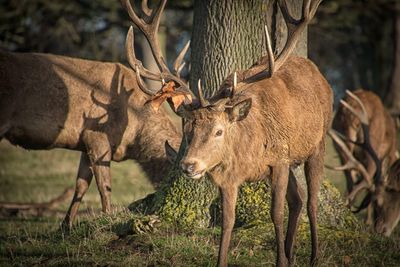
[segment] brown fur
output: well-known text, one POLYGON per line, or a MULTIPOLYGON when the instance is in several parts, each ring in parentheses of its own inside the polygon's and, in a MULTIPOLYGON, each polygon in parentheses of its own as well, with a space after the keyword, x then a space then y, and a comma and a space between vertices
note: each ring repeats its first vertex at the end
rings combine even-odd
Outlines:
MULTIPOLYGON (((304 162, 309 194, 308 205, 308 213, 311 223, 312 245, 312 264, 317 258, 317 231, 316 227, 317 201, 320 180, 322 179, 325 137, 331 123, 333 96, 330 87, 315 65, 309 60, 298 57, 290 57, 280 69, 270 78, 254 81, 239 83, 235 94, 222 111, 216 103, 215 107, 199 108, 184 113, 187 119, 185 130, 189 143, 186 153, 181 162, 183 171, 189 177, 198 178, 207 171, 220 190, 222 197, 223 217, 222 234, 218 264, 226 267, 228 248, 235 215, 235 205, 238 188, 244 181, 253 181, 269 177, 272 181, 272 201, 271 212, 276 234, 278 247, 277 264, 281 266, 293 261, 293 247, 300 212, 302 205, 301 190, 290 168, 304 162), (289 205, 289 219, 286 240, 283 239, 283 213, 285 195, 289 205), (250 109, 243 108, 246 101, 252 103, 250 109), (222 135, 218 136, 218 130, 222 130, 222 135)), ((223 87, 218 95, 224 95, 223 87)), ((219 101, 217 96, 213 101, 219 101)))
MULTIPOLYGON (((369 128, 371 145, 378 157, 384 164, 382 172, 387 173, 388 168, 397 160, 397 142, 395 122, 383 105, 383 103, 377 95, 370 91, 360 89, 353 92, 362 102, 365 106, 369 121, 369 128)), ((332 128, 341 133, 350 140, 362 141, 364 137, 362 133, 360 120, 347 109, 341 105, 338 110, 333 121, 332 128)), ((364 150, 347 141, 347 145, 354 155, 356 159, 363 163, 371 177, 373 177, 376 169, 375 163, 369 154, 364 150)), ((356 175, 354 171, 346 170, 345 172, 348 192, 352 191, 353 186, 356 181, 356 175)), ((361 107, 355 100, 347 95, 343 100, 348 103, 357 111, 361 111, 361 107)), ((348 160, 345 154, 336 144, 335 147, 343 164, 348 160)))
MULTIPOLYGON (((394 190, 388 185, 396 183, 399 175, 393 174, 393 169, 400 164, 396 164, 397 154, 397 142, 395 122, 383 105, 379 97, 372 92, 360 89, 353 92, 362 102, 365 107, 369 123, 369 139, 373 150, 378 158, 382 177, 374 177, 378 175, 376 164, 368 151, 349 142, 346 144, 353 156, 366 168, 369 179, 380 179, 383 181, 378 183, 376 190, 368 194, 357 211, 368 206, 366 222, 367 225, 375 225, 375 231, 389 236, 397 224, 400 216, 400 201, 396 201, 396 197, 400 199, 399 194, 400 188, 396 186, 391 186, 398 189, 394 190)), ((333 121, 333 128, 344 135, 348 139, 362 142, 364 138, 360 120, 346 108, 341 105, 333 121)), ((356 197, 354 193, 358 190, 354 184, 359 182, 357 177, 358 173, 356 170, 345 170, 347 188, 350 198, 356 197)), ((348 96, 344 100, 357 111, 361 112, 361 107, 352 97, 348 96)), ((343 164, 349 160, 345 152, 335 143, 335 147, 343 164)))
POLYGON ((180 135, 163 110, 156 112, 146 103, 151 98, 139 89, 134 71, 118 63, 107 63, 39 53, 16 53, 0 52, 0 139, 4 137, 14 144, 29 149, 42 149, 63 148, 82 151, 74 198, 64 221, 66 225, 72 224, 81 200, 87 189, 94 173, 101 197, 103 212, 110 211, 111 178, 110 171, 110 160, 118 161, 133 159, 139 162, 153 183, 158 183, 169 165, 165 156, 164 144, 167 139, 176 149, 180 142, 180 135))

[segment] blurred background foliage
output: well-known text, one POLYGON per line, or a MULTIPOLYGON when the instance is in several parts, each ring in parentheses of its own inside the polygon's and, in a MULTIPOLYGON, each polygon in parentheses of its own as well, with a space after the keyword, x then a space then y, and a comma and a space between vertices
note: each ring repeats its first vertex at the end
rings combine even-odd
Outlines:
POLYGON ((316 19, 309 30, 309 55, 321 69, 337 93, 337 97, 341 97, 345 89, 363 88, 375 92, 390 105, 388 98, 391 90, 400 90, 399 85, 392 86, 391 80, 400 78, 393 75, 396 57, 395 44, 400 37, 396 35, 396 22, 399 18, 400 12, 400 1, 392 0, 325 0, 316 14, 316 19))
MULTIPOLYGON (((315 20, 309 28, 309 57, 315 61, 336 91, 336 97, 341 97, 345 89, 363 88, 375 91, 389 106, 393 104, 393 91, 400 90, 398 83, 391 82, 400 78, 394 76, 395 56, 395 43, 400 36, 396 36, 396 17, 399 21, 400 6, 397 0, 325 0, 318 10, 315 20)), ((58 0, 0 0, 0 49, 22 52, 44 52, 105 61, 114 61, 125 62, 124 42, 126 33, 131 23, 126 11, 123 10, 119 1, 101 0, 72 0, 68 1, 58 0)), ((171 65, 177 53, 191 36, 192 14, 193 0, 169 0, 160 31, 164 36, 164 43, 168 61, 171 65)), ((143 41, 138 37, 135 44, 140 59, 147 50, 143 41)), ((132 1, 132 3, 138 4, 142 1, 132 1)), ((156 1, 149 1, 151 7, 156 1)), ((400 109, 394 112, 400 113, 400 109)))
MULTIPOLYGON (((131 22, 127 13, 122 7, 120 1, 100 0, 72 0, 68 1, 60 0, 0 0, 0 49, 19 52, 37 52, 50 53, 96 60, 124 62, 125 56, 124 47, 125 37, 131 22)), ((181 48, 189 38, 191 26, 191 11, 192 1, 181 0, 179 1, 169 1, 160 30, 168 36, 166 51, 171 51, 174 56, 176 48, 181 48)), ((157 1, 150 1, 150 8, 157 1)), ((141 40, 136 40, 139 47, 141 40)), ((141 47, 137 48, 140 56, 141 47)), ((135 4, 141 1, 130 1, 135 4)))

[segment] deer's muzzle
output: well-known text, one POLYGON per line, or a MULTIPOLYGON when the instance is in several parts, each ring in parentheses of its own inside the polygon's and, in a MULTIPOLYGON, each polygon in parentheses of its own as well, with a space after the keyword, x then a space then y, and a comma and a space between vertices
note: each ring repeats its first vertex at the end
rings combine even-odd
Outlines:
POLYGON ((199 162, 195 161, 182 160, 181 163, 181 169, 184 175, 188 178, 194 179, 198 179, 204 176, 205 170, 204 168, 200 168, 200 166, 199 162))

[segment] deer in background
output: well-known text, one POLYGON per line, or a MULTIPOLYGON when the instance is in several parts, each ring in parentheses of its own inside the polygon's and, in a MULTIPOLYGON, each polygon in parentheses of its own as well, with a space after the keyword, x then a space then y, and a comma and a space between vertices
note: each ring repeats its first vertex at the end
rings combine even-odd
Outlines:
POLYGON ((297 20, 289 14, 285 1, 277 1, 290 31, 288 39, 280 55, 274 59, 268 33, 266 35, 268 57, 261 60, 261 64, 255 64, 250 69, 229 75, 215 96, 207 100, 202 96, 201 83, 198 84, 198 99, 189 104, 182 104, 176 113, 184 118, 184 138, 187 143, 186 151, 180 163, 182 171, 188 178, 199 179, 207 172, 212 180, 220 189, 223 213, 222 232, 218 260, 218 266, 227 266, 228 249, 235 220, 235 207, 239 186, 244 182, 270 178, 272 182, 272 195, 271 214, 275 229, 277 245, 277 254, 276 261, 278 266, 286 266, 294 262, 293 248, 303 201, 300 187, 290 168, 304 162, 308 192, 307 211, 310 223, 312 246, 311 265, 316 262, 318 248, 317 227, 317 204, 320 182, 323 176, 323 168, 326 133, 331 125, 333 98, 332 90, 319 70, 310 60, 290 55, 300 35, 315 13, 320 1, 306 0, 303 5, 302 17, 297 20), (285 239, 284 235, 284 208, 285 196, 289 207, 289 218, 285 239))
POLYGON ((347 173, 354 176, 349 177, 351 184, 347 200, 349 206, 353 205, 356 198, 363 190, 367 190, 367 194, 362 201, 361 204, 354 212, 358 212, 368 207, 367 214, 367 224, 371 224, 375 222, 374 228, 376 232, 389 236, 397 224, 400 218, 400 161, 397 157, 396 150, 397 146, 396 131, 393 120, 385 109, 377 96, 370 92, 358 90, 353 93, 347 90, 347 96, 344 100, 340 100, 342 105, 339 110, 338 114, 341 118, 334 120, 344 122, 346 118, 349 122, 341 125, 352 126, 352 129, 341 128, 344 132, 340 133, 333 129, 329 133, 333 140, 337 150, 342 160, 343 166, 332 168, 338 170, 355 171, 347 173), (356 175, 361 175, 361 180, 352 180, 357 179, 356 175), (343 117, 345 113, 347 117, 343 117))
MULTIPOLYGON (((361 101, 368 116, 370 140, 371 149, 375 151, 377 158, 385 164, 383 172, 387 172, 389 166, 390 166, 398 159, 397 150, 396 127, 393 119, 385 108, 382 102, 378 96, 372 92, 360 89, 353 92, 357 99, 361 101)), ((348 109, 342 104, 338 109, 333 121, 332 128, 343 135, 346 139, 361 142, 364 138, 360 120, 348 109)), ((357 146, 350 142, 346 141, 348 147, 352 155, 361 162, 362 162, 370 176, 373 176, 376 170, 376 165, 371 155, 367 150, 357 146)), ((351 192, 355 183, 357 182, 357 174, 356 170, 350 169, 345 169, 344 172, 346 177, 347 191, 351 192)), ((355 111, 362 112, 361 106, 352 96, 348 95, 342 100, 352 107, 355 111)), ((339 155, 342 164, 348 160, 347 155, 335 143, 335 148, 339 155)))
POLYGON ((134 70, 130 69, 119 63, 107 63, 47 54, 33 53, 18 53, 0 52, 0 139, 5 138, 15 145, 19 145, 26 149, 46 149, 61 148, 82 151, 73 199, 62 225, 70 227, 75 217, 82 199, 89 186, 94 175, 100 195, 103 213, 111 210, 111 184, 110 161, 122 161, 128 159, 134 159, 140 164, 153 183, 158 183, 169 166, 164 147, 165 140, 169 140, 174 147, 178 147, 181 140, 181 133, 177 130, 163 109, 157 112, 148 104, 157 90, 151 90, 145 86, 142 77, 167 82, 173 80, 177 84, 184 84, 179 75, 179 70, 188 45, 182 51, 176 60, 173 75, 168 69, 159 49, 158 41, 153 39, 157 34, 161 13, 167 0, 163 0, 159 8, 154 10, 148 9, 144 0, 142 6, 145 10, 145 20, 150 23, 145 25, 138 19, 129 2, 124 0, 124 5, 140 30, 146 27, 146 37, 151 40, 153 54, 160 69, 160 73, 154 73, 144 68, 140 61, 136 59, 133 48, 133 28, 129 30, 126 43, 126 50, 129 63, 134 70))

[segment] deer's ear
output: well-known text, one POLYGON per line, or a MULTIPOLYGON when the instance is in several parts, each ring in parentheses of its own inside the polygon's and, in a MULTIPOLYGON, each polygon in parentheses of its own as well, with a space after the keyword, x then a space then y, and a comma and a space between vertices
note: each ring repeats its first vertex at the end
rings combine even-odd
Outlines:
POLYGON ((165 147, 167 159, 171 164, 175 163, 175 162, 177 158, 177 154, 178 154, 176 150, 170 145, 168 141, 165 141, 165 147))
POLYGON ((252 104, 252 99, 250 98, 248 98, 244 100, 235 104, 232 108, 228 109, 228 111, 229 119, 232 121, 238 121, 242 120, 246 118, 251 108, 252 104))

